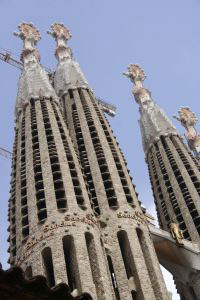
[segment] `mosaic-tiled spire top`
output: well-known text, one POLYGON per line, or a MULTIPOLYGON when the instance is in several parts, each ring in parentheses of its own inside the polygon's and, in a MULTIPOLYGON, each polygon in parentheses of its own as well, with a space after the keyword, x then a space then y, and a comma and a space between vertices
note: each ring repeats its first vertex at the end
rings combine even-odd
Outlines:
POLYGON ((58 60, 58 66, 55 74, 54 83, 55 88, 58 95, 61 96, 67 94, 69 89, 79 88, 80 87, 84 88, 88 88, 88 84, 82 72, 78 63, 73 59, 71 49, 67 45, 67 41, 71 38, 71 34, 68 28, 66 28, 63 24, 59 23, 54 23, 51 27, 51 31, 46 31, 55 38, 57 45, 55 52, 55 55, 58 60))
POLYGON ((34 27, 32 23, 22 23, 18 26, 19 32, 15 32, 14 34, 22 39, 24 43, 24 46, 21 53, 21 61, 23 62, 24 66, 18 85, 18 91, 16 103, 16 115, 18 115, 24 106, 28 104, 31 98, 36 99, 40 97, 52 97, 57 101, 57 97, 53 88, 49 81, 48 75, 45 70, 41 67, 40 63, 40 56, 39 51, 34 47, 41 38, 40 34, 36 27, 34 27))
POLYGON ((161 108, 155 103, 151 97, 151 92, 147 89, 143 87, 143 81, 145 80, 146 76, 144 72, 138 65, 134 64, 130 64, 128 67, 128 71, 123 74, 130 78, 130 80, 134 83, 133 94, 137 103, 140 105, 140 111, 141 117, 139 121, 141 129, 142 136, 143 142, 143 146, 145 154, 154 141, 162 135, 177 134, 176 128, 173 125, 170 120, 161 108))
POLYGON ((174 116, 174 118, 178 120, 185 129, 186 129, 185 136, 188 142, 188 144, 191 150, 193 150, 195 154, 199 154, 200 152, 200 135, 197 131, 195 127, 196 123, 197 123, 198 119, 195 114, 195 113, 190 110, 191 109, 187 107, 183 107, 178 111, 179 115, 180 116, 174 116))

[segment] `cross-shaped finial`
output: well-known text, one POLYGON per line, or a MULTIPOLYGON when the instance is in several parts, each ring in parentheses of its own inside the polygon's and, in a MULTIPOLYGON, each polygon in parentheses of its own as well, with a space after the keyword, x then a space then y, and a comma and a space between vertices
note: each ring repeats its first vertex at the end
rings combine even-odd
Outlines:
POLYGON ((144 81, 146 77, 144 70, 140 68, 140 66, 136 64, 130 64, 128 67, 128 72, 124 72, 123 74, 130 78, 131 81, 137 86, 142 86, 142 81, 144 81))

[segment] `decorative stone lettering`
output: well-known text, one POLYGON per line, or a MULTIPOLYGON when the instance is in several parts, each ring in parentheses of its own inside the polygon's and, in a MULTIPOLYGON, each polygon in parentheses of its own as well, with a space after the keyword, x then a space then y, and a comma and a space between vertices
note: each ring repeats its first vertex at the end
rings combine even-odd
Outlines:
POLYGON ((117 215, 118 218, 126 218, 133 219, 143 224, 147 224, 147 220, 144 215, 140 212, 139 211, 135 211, 135 212, 131 214, 132 213, 129 213, 119 212, 117 215))
POLYGON ((41 241, 55 234, 55 230, 61 227, 67 227, 71 226, 75 227, 78 223, 83 223, 88 225, 94 228, 96 225, 100 230, 100 226, 98 222, 91 214, 87 214, 86 217, 82 217, 69 215, 66 215, 63 220, 59 223, 47 224, 41 229, 41 234, 40 234, 36 237, 30 237, 30 238, 25 246, 24 252, 22 256, 18 259, 17 263, 20 264, 33 252, 33 248, 41 241))

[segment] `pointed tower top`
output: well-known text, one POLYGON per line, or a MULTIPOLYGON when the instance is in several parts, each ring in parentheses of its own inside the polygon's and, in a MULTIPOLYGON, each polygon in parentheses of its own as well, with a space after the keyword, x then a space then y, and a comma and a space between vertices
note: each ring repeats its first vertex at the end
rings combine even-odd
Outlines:
POLYGON ((129 77, 132 82, 137 86, 141 86, 142 88, 142 80, 143 82, 146 78, 145 72, 144 71, 139 65, 135 64, 129 64, 128 68, 128 72, 124 72, 123 74, 128 77, 129 77))
POLYGON ((189 107, 181 107, 178 112, 179 114, 179 116, 174 116, 174 118, 181 122, 182 125, 187 128, 189 126, 193 126, 197 123, 198 119, 195 114, 195 113, 191 111, 189 107))
POLYGON ((53 88, 49 81, 48 76, 46 72, 39 63, 40 59, 40 55, 38 51, 35 47, 37 43, 41 38, 40 34, 37 28, 31 23, 27 23, 23 22, 18 27, 20 32, 14 32, 14 34, 22 39, 24 43, 24 47, 21 53, 21 61, 23 62, 24 66, 18 85, 18 91, 16 103, 16 117, 21 112, 23 107, 28 104, 31 98, 37 99, 41 97, 53 97, 57 101, 58 101, 57 97, 53 88))
POLYGON ((143 147, 146 154, 148 153, 148 150, 154 142, 158 140, 161 135, 165 136, 169 134, 177 134, 176 128, 173 125, 162 109, 155 103, 151 97, 151 92, 147 89, 143 87, 143 82, 146 77, 144 70, 140 66, 136 64, 130 64, 128 67, 128 72, 122 73, 131 79, 130 80, 134 83, 133 94, 136 101, 140 107, 139 111, 140 111, 141 116, 139 121, 142 135, 143 147))
POLYGON ((63 25, 65 24, 59 23, 55 23, 51 25, 51 27, 52 31, 47 31, 47 33, 54 37, 57 43, 57 47, 55 51, 55 55, 58 60, 60 61, 67 58, 71 58, 72 57, 72 53, 71 49, 67 46, 67 42, 72 36, 70 30, 63 25))
POLYGON ((48 31, 46 32, 49 34, 53 36, 56 40, 61 39, 68 41, 72 36, 70 31, 69 29, 65 27, 63 23, 59 23, 55 22, 55 23, 51 25, 52 32, 48 31))
POLYGON ((190 108, 186 107, 181 107, 179 111, 178 110, 179 116, 174 116, 175 120, 176 118, 186 130, 185 136, 187 140, 189 146, 191 150, 193 150, 195 154, 199 156, 200 150, 200 136, 197 132, 195 128, 195 124, 197 123, 198 119, 195 114, 195 113, 190 110, 190 108))
POLYGON ((21 62, 22 60, 25 64, 27 62, 26 59, 29 58, 30 54, 34 53, 38 61, 40 60, 40 56, 38 50, 34 47, 41 38, 40 32, 38 30, 32 23, 28 23, 22 22, 24 23, 19 24, 18 29, 19 27, 19 32, 14 32, 14 35, 20 37, 24 42, 24 47, 21 54, 21 62))
POLYGON ((27 41, 31 42, 31 45, 36 45, 39 40, 41 39, 41 36, 39 30, 31 23, 27 23, 23 22, 23 23, 18 24, 19 32, 14 32, 14 35, 19 36, 25 43, 25 48, 26 46, 27 41))
POLYGON ((82 87, 83 88, 89 88, 88 83, 86 80, 84 75, 81 70, 79 65, 73 58, 72 52, 71 48, 67 46, 67 42, 71 37, 71 33, 69 29, 65 27, 62 23, 57 23, 57 22, 50 26, 52 31, 47 31, 47 33, 53 36, 56 41, 57 45, 55 52, 55 55, 58 61, 58 65, 55 73, 54 80, 54 85, 57 95, 62 96, 68 93, 68 90, 82 87))

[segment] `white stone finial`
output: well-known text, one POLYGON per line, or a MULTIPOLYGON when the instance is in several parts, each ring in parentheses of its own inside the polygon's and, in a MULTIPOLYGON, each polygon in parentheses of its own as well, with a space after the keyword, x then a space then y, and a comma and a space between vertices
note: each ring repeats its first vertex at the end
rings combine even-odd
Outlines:
POLYGON ((194 126, 197 122, 198 120, 194 112, 191 111, 189 107, 181 107, 178 112, 179 114, 179 116, 172 116, 176 119, 181 122, 181 124, 185 127, 190 126, 194 126))
POLYGON ((67 42, 72 36, 70 30, 63 25, 65 24, 59 23, 55 23, 51 25, 51 27, 52 31, 47 31, 47 33, 54 37, 57 43, 57 47, 55 53, 55 55, 59 61, 61 61, 68 58, 68 59, 72 57, 72 53, 71 49, 67 46, 67 42))
POLYGON ((189 146, 191 150, 193 150, 198 156, 200 152, 200 136, 197 132, 195 128, 196 122, 197 124, 198 119, 195 114, 195 113, 191 111, 189 107, 181 107, 178 112, 179 114, 179 116, 173 116, 175 119, 179 121, 186 130, 185 136, 187 140, 189 146))
POLYGON ((14 35, 20 37, 24 42, 24 47, 21 54, 21 60, 25 63, 30 62, 28 61, 32 60, 33 56, 34 55, 38 62, 40 60, 40 56, 38 50, 34 47, 41 38, 41 37, 40 33, 36 27, 34 27, 32 23, 28 23, 22 22, 24 23, 19 24, 18 29, 19 27, 19 32, 14 32, 14 35))
POLYGON ((136 101, 140 106, 146 105, 148 103, 152 102, 151 95, 150 91, 143 87, 143 86, 142 82, 145 80, 146 76, 144 71, 139 65, 135 64, 130 64, 128 67, 128 72, 124 72, 123 74, 127 76, 134 84, 135 85, 133 89, 133 94, 136 101))
POLYGON ((128 67, 128 72, 124 72, 123 74, 128 77, 129 77, 132 82, 134 82, 134 84, 138 87, 142 87, 142 81, 144 81, 146 77, 144 70, 142 68, 141 69, 139 65, 135 64, 130 64, 128 67))

